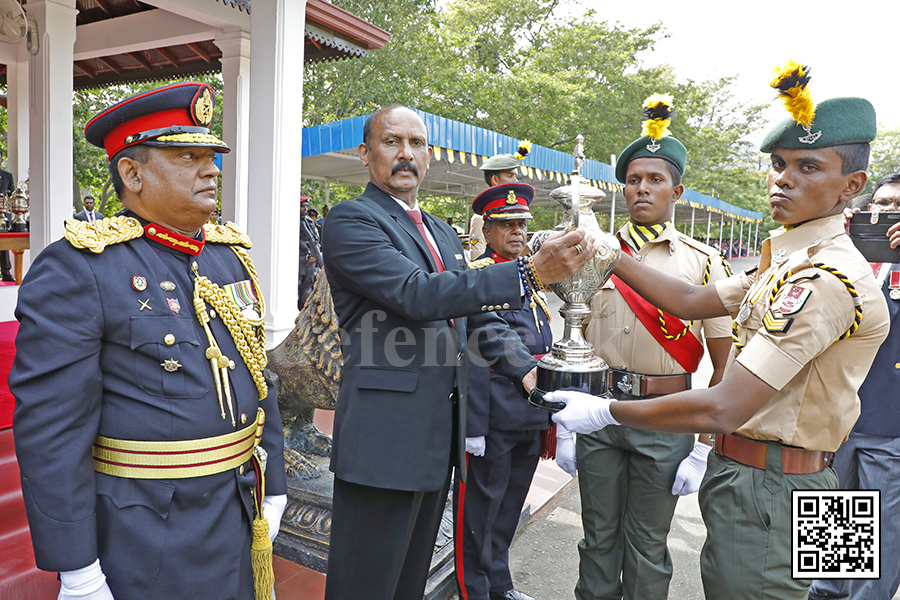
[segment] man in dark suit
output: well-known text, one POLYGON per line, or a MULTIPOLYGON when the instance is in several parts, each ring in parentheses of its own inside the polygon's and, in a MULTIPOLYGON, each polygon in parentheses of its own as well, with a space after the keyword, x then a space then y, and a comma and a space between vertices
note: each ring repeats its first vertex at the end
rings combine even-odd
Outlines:
MULTIPOLYGON (((15 191, 15 183, 13 175, 10 172, 0 169, 0 192, 8 197, 15 191)), ((2 281, 16 281, 11 270, 11 263, 9 255, 9 251, 3 250, 0 254, 0 274, 2 274, 2 281)), ((0 218, 5 218, 11 220, 9 213, 0 213, 0 218)), ((0 164, 3 160, 4 156, 0 152, 0 164)))
POLYGON ((100 213, 94 210, 95 205, 95 201, 92 196, 88 195, 83 200, 84 209, 73 216, 75 219, 83 221, 92 222, 103 217, 100 213))
POLYGON ((414 110, 390 105, 368 118, 358 152, 371 177, 362 197, 332 207, 323 232, 325 267, 341 328, 344 362, 340 392, 337 400, 331 466, 335 478, 326 599, 412 600, 423 596, 429 565, 454 463, 464 470, 467 335, 483 360, 520 387, 533 388, 536 362, 495 310, 521 306, 520 280, 535 276, 547 283, 559 281, 578 270, 596 251, 596 242, 577 229, 548 242, 530 263, 525 259, 468 271, 457 235, 444 221, 418 210, 417 192, 433 156, 424 122, 414 110))

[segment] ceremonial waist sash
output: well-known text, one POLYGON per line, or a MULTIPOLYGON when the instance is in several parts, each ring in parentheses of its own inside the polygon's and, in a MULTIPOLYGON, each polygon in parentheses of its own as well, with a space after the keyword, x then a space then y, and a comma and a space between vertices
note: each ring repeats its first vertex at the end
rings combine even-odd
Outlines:
POLYGON ((259 408, 256 421, 244 429, 231 433, 203 439, 175 441, 140 441, 120 440, 99 436, 95 440, 93 447, 94 468, 97 472, 119 477, 143 479, 175 479, 199 477, 223 472, 237 467, 249 460, 260 442, 265 418, 263 409, 259 408))
MULTIPOLYGON (((686 331, 683 335, 679 336, 687 327, 677 318, 661 311, 639 295, 626 284, 617 275, 611 275, 616 287, 636 316, 659 344, 689 373, 696 372, 704 352, 702 344, 690 331, 686 331), (659 317, 662 313, 668 331, 675 332, 674 339, 667 338, 660 326, 659 317)), ((621 244, 623 252, 632 255, 624 240, 621 244)))

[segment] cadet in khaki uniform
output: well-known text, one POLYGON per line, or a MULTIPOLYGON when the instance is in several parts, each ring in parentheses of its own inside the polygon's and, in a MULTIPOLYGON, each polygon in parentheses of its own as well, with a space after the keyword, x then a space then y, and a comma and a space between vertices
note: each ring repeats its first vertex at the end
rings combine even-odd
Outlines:
MULTIPOLYGON (((610 599, 665 599, 672 573, 672 564, 666 541, 678 496, 697 492, 711 446, 705 433, 698 442, 691 434, 652 432, 620 425, 577 437, 577 460, 585 539, 579 544, 580 576, 574 595, 581 600, 610 599)), ((668 315, 665 330, 660 326, 660 312, 613 276, 593 298, 585 337, 611 368, 611 392, 618 400, 641 400, 691 388, 691 376, 703 355, 703 330, 714 368, 711 386, 721 380, 730 348, 730 318, 720 317, 686 324, 668 315)), ((678 232, 672 223, 675 203, 685 189, 680 184, 686 161, 686 148, 666 130, 671 117, 671 98, 655 94, 644 102, 644 135, 624 149, 616 168, 617 179, 625 185, 624 193, 631 219, 617 233, 625 251, 648 265, 700 286, 727 278, 730 272, 717 251, 678 232)))
POLYGON ((614 272, 648 300, 684 319, 729 314, 736 319, 733 327, 734 345, 723 382, 706 390, 693 390, 641 402, 617 402, 573 392, 556 392, 549 397, 569 404, 553 418, 575 432, 587 432, 618 423, 663 431, 715 431, 715 446, 700 491, 700 504, 708 534, 701 556, 701 570, 706 598, 806 600, 810 581, 791 578, 791 491, 795 489, 834 489, 839 482, 829 462, 860 414, 857 391, 889 329, 887 307, 868 265, 844 232, 841 208, 865 187, 869 143, 876 135, 876 118, 870 102, 857 98, 835 98, 813 107, 806 90, 808 68, 792 63, 781 70, 774 82, 791 103, 793 117, 779 124, 764 140, 762 150, 772 155, 768 186, 772 219, 785 225, 764 242, 759 268, 708 286, 696 286, 653 270, 623 255, 614 272))
MULTIPOLYGON (((498 154, 484 161, 480 167, 483 172, 485 183, 490 187, 508 183, 518 182, 517 172, 521 164, 520 162, 530 151, 531 143, 526 140, 520 141, 516 154, 498 154)), ((470 221, 469 231, 470 237, 470 245, 469 249, 471 258, 479 257, 486 251, 486 243, 482 230, 484 226, 484 221, 482 215, 474 213, 470 221)))

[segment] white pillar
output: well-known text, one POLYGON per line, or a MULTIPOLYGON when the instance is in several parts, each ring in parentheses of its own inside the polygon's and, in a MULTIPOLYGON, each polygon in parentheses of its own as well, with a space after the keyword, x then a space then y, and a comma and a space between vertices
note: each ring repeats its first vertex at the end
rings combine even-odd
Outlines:
POLYGON ((724 213, 720 213, 720 225, 719 242, 720 252, 724 244, 723 243, 724 221, 724 213))
MULTIPOLYGON (((743 244, 743 235, 744 221, 742 220, 740 224, 739 235, 739 239, 743 244)), ((748 256, 749 254, 749 249, 748 251, 748 256)))
POLYGON ((248 214, 248 174, 250 82, 250 34, 238 29, 217 35, 214 42, 223 52, 221 60, 224 85, 223 114, 223 138, 233 151, 223 156, 222 191, 222 211, 223 221, 233 221, 242 229, 246 231, 248 214))
POLYGON ((732 216, 731 220, 730 225, 729 253, 733 259, 734 241, 733 237, 734 229, 734 219, 732 216))
POLYGON ((250 128, 253 133, 249 141, 249 183, 251 206, 247 222, 247 231, 254 244, 252 252, 262 284, 268 310, 266 317, 267 341, 270 347, 279 344, 292 329, 297 312, 297 287, 299 260, 299 240, 300 152, 303 125, 302 115, 304 43, 306 0, 255 0, 252 14, 253 49, 251 59, 253 83, 250 93, 250 128))
POLYGON ((40 0, 26 4, 28 14, 35 19, 40 35, 40 48, 38 53, 30 57, 29 70, 30 95, 29 100, 30 134, 30 246, 32 253, 36 253, 64 235, 63 220, 72 216, 73 188, 72 104, 73 98, 73 69, 76 17, 75 0, 40 0))
POLYGON ((695 213, 695 207, 692 207, 691 225, 690 232, 690 237, 693 238, 694 234, 695 213))
POLYGON ((707 225, 706 240, 705 244, 709 245, 710 236, 711 224, 711 211, 707 210, 708 218, 707 225))
POLYGON ((751 242, 752 230, 753 228, 752 223, 748 222, 747 227, 747 236, 746 243, 748 251, 748 257, 752 256, 751 247, 751 242))
POLYGON ((759 227, 759 221, 756 222, 754 241, 754 246, 753 244, 754 251, 754 255, 756 252, 756 250, 759 244, 759 235, 758 231, 759 227))
POLYGON ((12 173, 16 181, 24 180, 28 177, 29 157, 29 107, 28 62, 14 63, 7 64, 7 115, 8 119, 7 162, 7 170, 12 173))

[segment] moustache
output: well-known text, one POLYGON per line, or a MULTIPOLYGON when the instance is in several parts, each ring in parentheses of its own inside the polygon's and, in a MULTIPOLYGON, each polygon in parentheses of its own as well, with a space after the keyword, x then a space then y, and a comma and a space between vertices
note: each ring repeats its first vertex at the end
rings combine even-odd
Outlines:
POLYGON ((419 171, 417 167, 412 163, 407 161, 402 161, 404 162, 399 163, 393 167, 391 174, 393 176, 401 170, 406 169, 412 172, 415 176, 419 176, 419 171))

